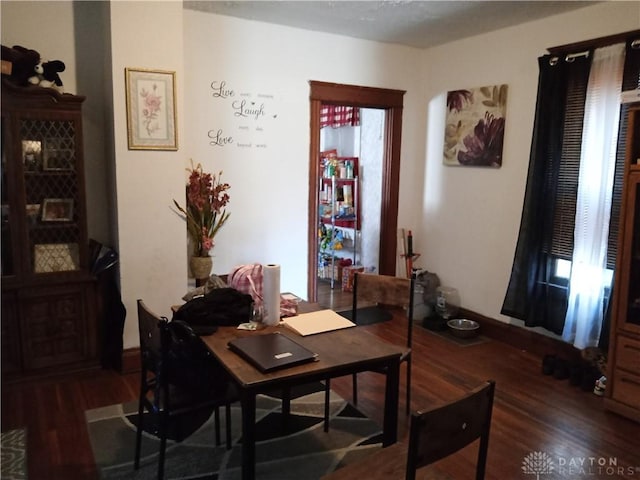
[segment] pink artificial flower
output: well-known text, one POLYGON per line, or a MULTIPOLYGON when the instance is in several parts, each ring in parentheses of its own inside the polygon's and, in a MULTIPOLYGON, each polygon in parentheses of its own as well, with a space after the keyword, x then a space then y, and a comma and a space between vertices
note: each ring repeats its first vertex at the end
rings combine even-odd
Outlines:
POLYGON ((214 239, 206 236, 203 236, 202 243, 202 251, 204 252, 208 252, 212 249, 214 245, 214 239))

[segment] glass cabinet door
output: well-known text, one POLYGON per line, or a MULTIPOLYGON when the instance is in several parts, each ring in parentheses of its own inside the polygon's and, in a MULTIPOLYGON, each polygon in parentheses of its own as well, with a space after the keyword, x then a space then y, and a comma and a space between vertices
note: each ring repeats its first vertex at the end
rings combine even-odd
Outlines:
MULTIPOLYGON (((640 330, 640 172, 635 172, 630 175, 627 201, 628 221, 626 227, 625 236, 628 242, 628 250, 624 252, 622 269, 628 264, 629 277, 625 285, 620 286, 627 289, 626 296, 622 290, 626 303, 626 326, 631 328, 640 330)), ((625 306, 624 302, 621 306, 625 306)))
POLYGON ((32 274, 80 270, 79 249, 80 229, 77 221, 79 202, 76 160, 75 129, 74 122, 70 120, 21 119, 20 132, 22 163, 23 167, 27 238, 29 247, 28 252, 32 274))

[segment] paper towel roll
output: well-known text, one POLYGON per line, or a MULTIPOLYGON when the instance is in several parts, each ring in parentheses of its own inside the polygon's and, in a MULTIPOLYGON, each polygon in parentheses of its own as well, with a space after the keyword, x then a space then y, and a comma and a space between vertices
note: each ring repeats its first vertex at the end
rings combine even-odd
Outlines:
POLYGON ((267 325, 278 325, 280 318, 280 266, 275 264, 266 264, 263 269, 263 288, 264 310, 264 323, 267 325))

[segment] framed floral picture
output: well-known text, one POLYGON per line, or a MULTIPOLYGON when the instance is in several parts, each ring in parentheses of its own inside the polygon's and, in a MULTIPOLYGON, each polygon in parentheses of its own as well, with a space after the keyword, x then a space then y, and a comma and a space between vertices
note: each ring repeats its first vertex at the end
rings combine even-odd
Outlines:
POLYGON ((128 145, 129 150, 178 150, 176 115, 175 72, 168 71, 125 68, 128 145))
POLYGON ((455 90, 447 92, 447 107, 444 144, 444 165, 473 166, 478 166, 499 168, 502 164, 502 155, 504 135, 507 92, 508 86, 505 84, 460 90, 455 90))

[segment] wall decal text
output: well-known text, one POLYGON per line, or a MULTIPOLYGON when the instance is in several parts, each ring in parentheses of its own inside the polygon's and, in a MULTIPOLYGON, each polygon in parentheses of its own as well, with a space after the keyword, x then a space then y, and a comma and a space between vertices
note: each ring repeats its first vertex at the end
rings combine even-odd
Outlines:
POLYGON ((220 119, 220 125, 210 129, 207 133, 210 145, 216 147, 226 147, 266 149, 268 145, 266 141, 270 129, 278 118, 278 114, 275 110, 276 96, 270 93, 239 90, 225 80, 214 80, 210 83, 211 97, 216 103, 222 103, 222 115, 220 119))

